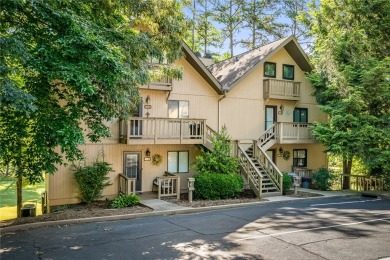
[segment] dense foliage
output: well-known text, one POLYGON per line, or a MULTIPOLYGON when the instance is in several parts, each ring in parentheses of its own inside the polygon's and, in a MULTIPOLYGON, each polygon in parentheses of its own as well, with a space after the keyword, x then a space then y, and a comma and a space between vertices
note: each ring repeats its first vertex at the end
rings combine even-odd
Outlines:
POLYGON ((390 2, 386 0, 368 1, 353 0, 349 1, 325 0, 320 3, 320 9, 312 8, 311 32, 315 40, 313 59, 316 69, 309 77, 315 88, 315 94, 321 109, 329 115, 329 123, 317 123, 313 130, 317 140, 321 141, 328 149, 329 153, 342 157, 344 161, 344 173, 350 173, 353 158, 360 158, 373 175, 390 175, 390 56, 390 2))
POLYGON ((243 180, 241 176, 237 174, 221 174, 204 173, 200 174, 195 174, 195 187, 194 198, 197 199, 215 200, 220 199, 234 198, 239 196, 243 190, 243 180))
POLYGON ((292 186, 293 182, 292 179, 293 178, 286 173, 283 173, 283 184, 282 191, 283 195, 286 195, 288 191, 289 191, 292 186))
POLYGON ((134 206, 139 204, 140 200, 139 196, 138 196, 134 194, 124 194, 126 195, 121 195, 116 198, 112 201, 111 206, 113 208, 124 208, 134 206))
POLYGON ((125 118, 131 114, 139 99, 137 86, 146 84, 149 80, 167 75, 177 78, 181 77, 181 69, 174 66, 163 66, 155 71, 150 63, 151 58, 169 62, 174 61, 182 55, 181 44, 184 17, 179 4, 172 0, 159 0, 147 1, 129 0, 121 1, 103 0, 99 1, 45 0, 30 1, 22 0, 0 0, 0 106, 0 164, 15 167, 15 172, 18 179, 18 213, 21 205, 21 181, 23 176, 27 177, 31 183, 41 180, 42 173, 54 173, 57 165, 65 160, 74 161, 83 158, 78 145, 85 142, 85 137, 94 142, 110 135, 106 122, 116 118, 125 118))
POLYGON ((196 157, 196 161, 194 165, 194 169, 200 174, 204 173, 223 174, 232 174, 237 172, 238 167, 238 163, 237 158, 233 157, 230 153, 231 149, 231 140, 228 134, 225 126, 223 126, 221 131, 214 134, 211 138, 214 147, 213 151, 208 151, 202 150, 202 154, 196 157))
POLYGON ((228 52, 230 57, 234 55, 234 48, 239 46, 245 49, 252 49, 269 43, 277 39, 291 35, 295 35, 300 43, 306 46, 309 42, 307 35, 307 29, 301 21, 307 19, 307 4, 311 0, 280 0, 276 1, 262 0, 215 0, 211 1, 201 0, 193 0, 189 1, 183 0, 187 4, 185 12, 188 16, 187 21, 191 30, 188 30, 186 36, 186 42, 194 52, 202 52, 205 57, 211 54, 221 57, 222 53, 218 53, 218 48, 222 46, 222 43, 229 48, 228 52))
POLYGON ((332 171, 326 168, 320 168, 315 172, 313 174, 313 181, 317 186, 320 190, 327 190, 331 189, 332 186, 337 177, 332 171))
POLYGON ((104 188, 110 185, 108 174, 113 171, 109 163, 105 162, 97 161, 89 166, 75 166, 74 175, 79 190, 78 195, 80 200, 84 203, 90 203, 101 198, 104 188))

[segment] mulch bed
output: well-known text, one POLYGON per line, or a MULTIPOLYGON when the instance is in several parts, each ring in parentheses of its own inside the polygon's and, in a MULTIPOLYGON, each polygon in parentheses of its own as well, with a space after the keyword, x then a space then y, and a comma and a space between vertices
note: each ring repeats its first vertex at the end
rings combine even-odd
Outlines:
POLYGON ((98 201, 90 204, 75 204, 71 205, 55 206, 51 207, 51 213, 37 216, 35 217, 26 217, 3 221, 0 222, 0 227, 4 227, 29 223, 41 222, 74 219, 96 217, 105 216, 120 215, 142 213, 150 212, 154 210, 143 206, 136 206, 120 209, 111 209, 108 202, 104 201, 98 201))
POLYGON ((192 204, 191 205, 188 201, 188 195, 187 193, 181 194, 180 199, 180 200, 175 199, 171 198, 163 198, 165 201, 179 205, 179 206, 196 208, 201 207, 215 206, 224 205, 234 204, 247 203, 264 201, 268 201, 265 199, 258 199, 252 190, 244 190, 244 191, 240 196, 239 198, 230 199, 212 200, 193 200, 192 204))
POLYGON ((289 190, 286 195, 286 196, 290 197, 303 198, 316 197, 320 197, 324 195, 308 192, 297 191, 297 195, 296 193, 295 195, 293 190, 289 190))

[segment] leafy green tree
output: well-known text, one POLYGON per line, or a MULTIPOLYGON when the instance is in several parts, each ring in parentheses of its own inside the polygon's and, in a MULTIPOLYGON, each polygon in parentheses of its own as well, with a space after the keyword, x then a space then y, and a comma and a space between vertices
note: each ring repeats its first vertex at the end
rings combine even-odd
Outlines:
POLYGON ((237 33, 242 29, 243 25, 243 9, 245 1, 243 0, 218 0, 215 5, 214 12, 215 21, 219 22, 223 26, 222 29, 223 37, 228 40, 229 44, 230 56, 233 57, 234 55, 234 47, 237 43, 237 33))
POLYGON ((23 0, 0 0, 0 87, 0 164, 14 166, 17 179, 17 213, 19 217, 22 203, 22 177, 28 178, 31 183, 42 181, 42 173, 54 173, 57 165, 69 161, 74 161, 83 158, 78 145, 84 143, 87 137, 92 143, 110 135, 109 130, 103 122, 116 118, 124 118, 130 115, 138 100, 138 86, 145 84, 156 75, 168 75, 177 78, 181 77, 181 70, 173 66, 166 66, 154 71, 148 61, 150 57, 172 61, 180 57, 184 17, 179 4, 172 0, 139 1, 135 0, 117 1, 103 0, 99 1, 87 0, 76 2, 69 0, 58 1, 52 0, 27 1, 23 0))
POLYGON ((222 54, 217 54, 213 56, 213 61, 217 63, 218 62, 231 58, 231 56, 229 52, 226 52, 222 54))
POLYGON ((196 158, 196 161, 194 165, 194 169, 199 173, 225 174, 232 174, 237 172, 238 167, 238 163, 237 158, 231 156, 230 152, 231 150, 231 139, 227 132, 226 126, 223 126, 220 132, 216 132, 215 135, 210 138, 212 142, 214 147, 212 151, 208 151, 202 150, 202 154, 196 158))
MULTIPOLYGON (((311 9, 311 33, 315 39, 314 60, 316 70, 309 77, 315 88, 315 94, 321 109, 329 115, 329 123, 317 123, 314 129, 314 134, 328 149, 331 154, 341 156, 343 160, 343 173, 350 175, 353 157, 360 158, 372 173, 390 175, 390 59, 388 55, 390 51, 390 2, 385 0, 371 1, 363 1, 353 0, 347 1, 323 0, 318 9, 313 5, 311 9)), ((344 188, 349 188, 349 179, 346 177, 344 188)))
POLYGON ((204 56, 206 56, 209 52, 209 47, 221 47, 222 43, 222 36, 220 30, 215 26, 213 18, 214 16, 213 11, 214 13, 214 6, 212 2, 205 0, 193 0, 197 2, 197 14, 195 25, 195 29, 200 46, 202 47, 204 56))
POLYGON ((278 1, 260 0, 246 0, 244 5, 243 12, 244 28, 250 30, 248 34, 249 38, 241 40, 241 45, 245 47, 251 49, 261 46, 268 43, 276 38, 281 38, 283 35, 283 23, 277 21, 280 16, 280 11, 278 5, 277 6, 278 1))
POLYGON ((300 44, 306 46, 312 42, 309 35, 309 29, 307 25, 307 22, 309 18, 308 9, 309 0, 282 0, 281 6, 282 10, 282 14, 285 16, 287 21, 284 26, 287 30, 287 35, 294 35, 297 39, 300 44))
POLYGON ((184 11, 186 15, 187 30, 186 31, 184 40, 189 47, 190 47, 192 51, 196 53, 201 53, 202 49, 200 41, 199 36, 196 31, 196 21, 198 13, 197 10, 197 0, 194 0, 190 2, 183 0, 184 6, 184 11))

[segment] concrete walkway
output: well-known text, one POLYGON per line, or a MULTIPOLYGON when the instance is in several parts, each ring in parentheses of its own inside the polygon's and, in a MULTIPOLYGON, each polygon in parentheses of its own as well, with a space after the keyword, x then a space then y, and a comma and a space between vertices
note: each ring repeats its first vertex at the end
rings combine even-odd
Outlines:
POLYGON ((154 210, 155 211, 162 211, 179 210, 186 209, 189 207, 185 207, 174 204, 163 200, 155 199, 148 199, 144 200, 141 200, 141 204, 150 208, 154 210))
MULTIPOLYGON (((299 188, 296 190, 309 193, 320 194, 323 196, 319 197, 315 197, 301 198, 285 196, 274 196, 264 198, 268 201, 261 201, 261 203, 291 201, 298 200, 314 198, 334 197, 351 196, 360 196, 360 192, 352 191, 322 191, 309 189, 299 188)), ((142 204, 156 211, 173 211, 177 210, 190 209, 189 207, 185 207, 163 200, 154 199, 155 195, 148 193, 141 195, 141 204, 142 204)), ((236 204, 230 206, 238 206, 236 204)))

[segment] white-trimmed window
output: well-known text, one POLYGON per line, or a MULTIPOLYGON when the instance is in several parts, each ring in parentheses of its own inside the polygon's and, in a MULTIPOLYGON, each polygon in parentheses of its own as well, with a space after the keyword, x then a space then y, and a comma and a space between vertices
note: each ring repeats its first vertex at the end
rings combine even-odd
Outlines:
POLYGON ((168 103, 168 117, 171 118, 189 118, 189 101, 175 100, 169 100, 168 103))
POLYGON ((168 172, 175 173, 188 173, 189 171, 189 152, 187 151, 172 151, 168 152, 168 172))

